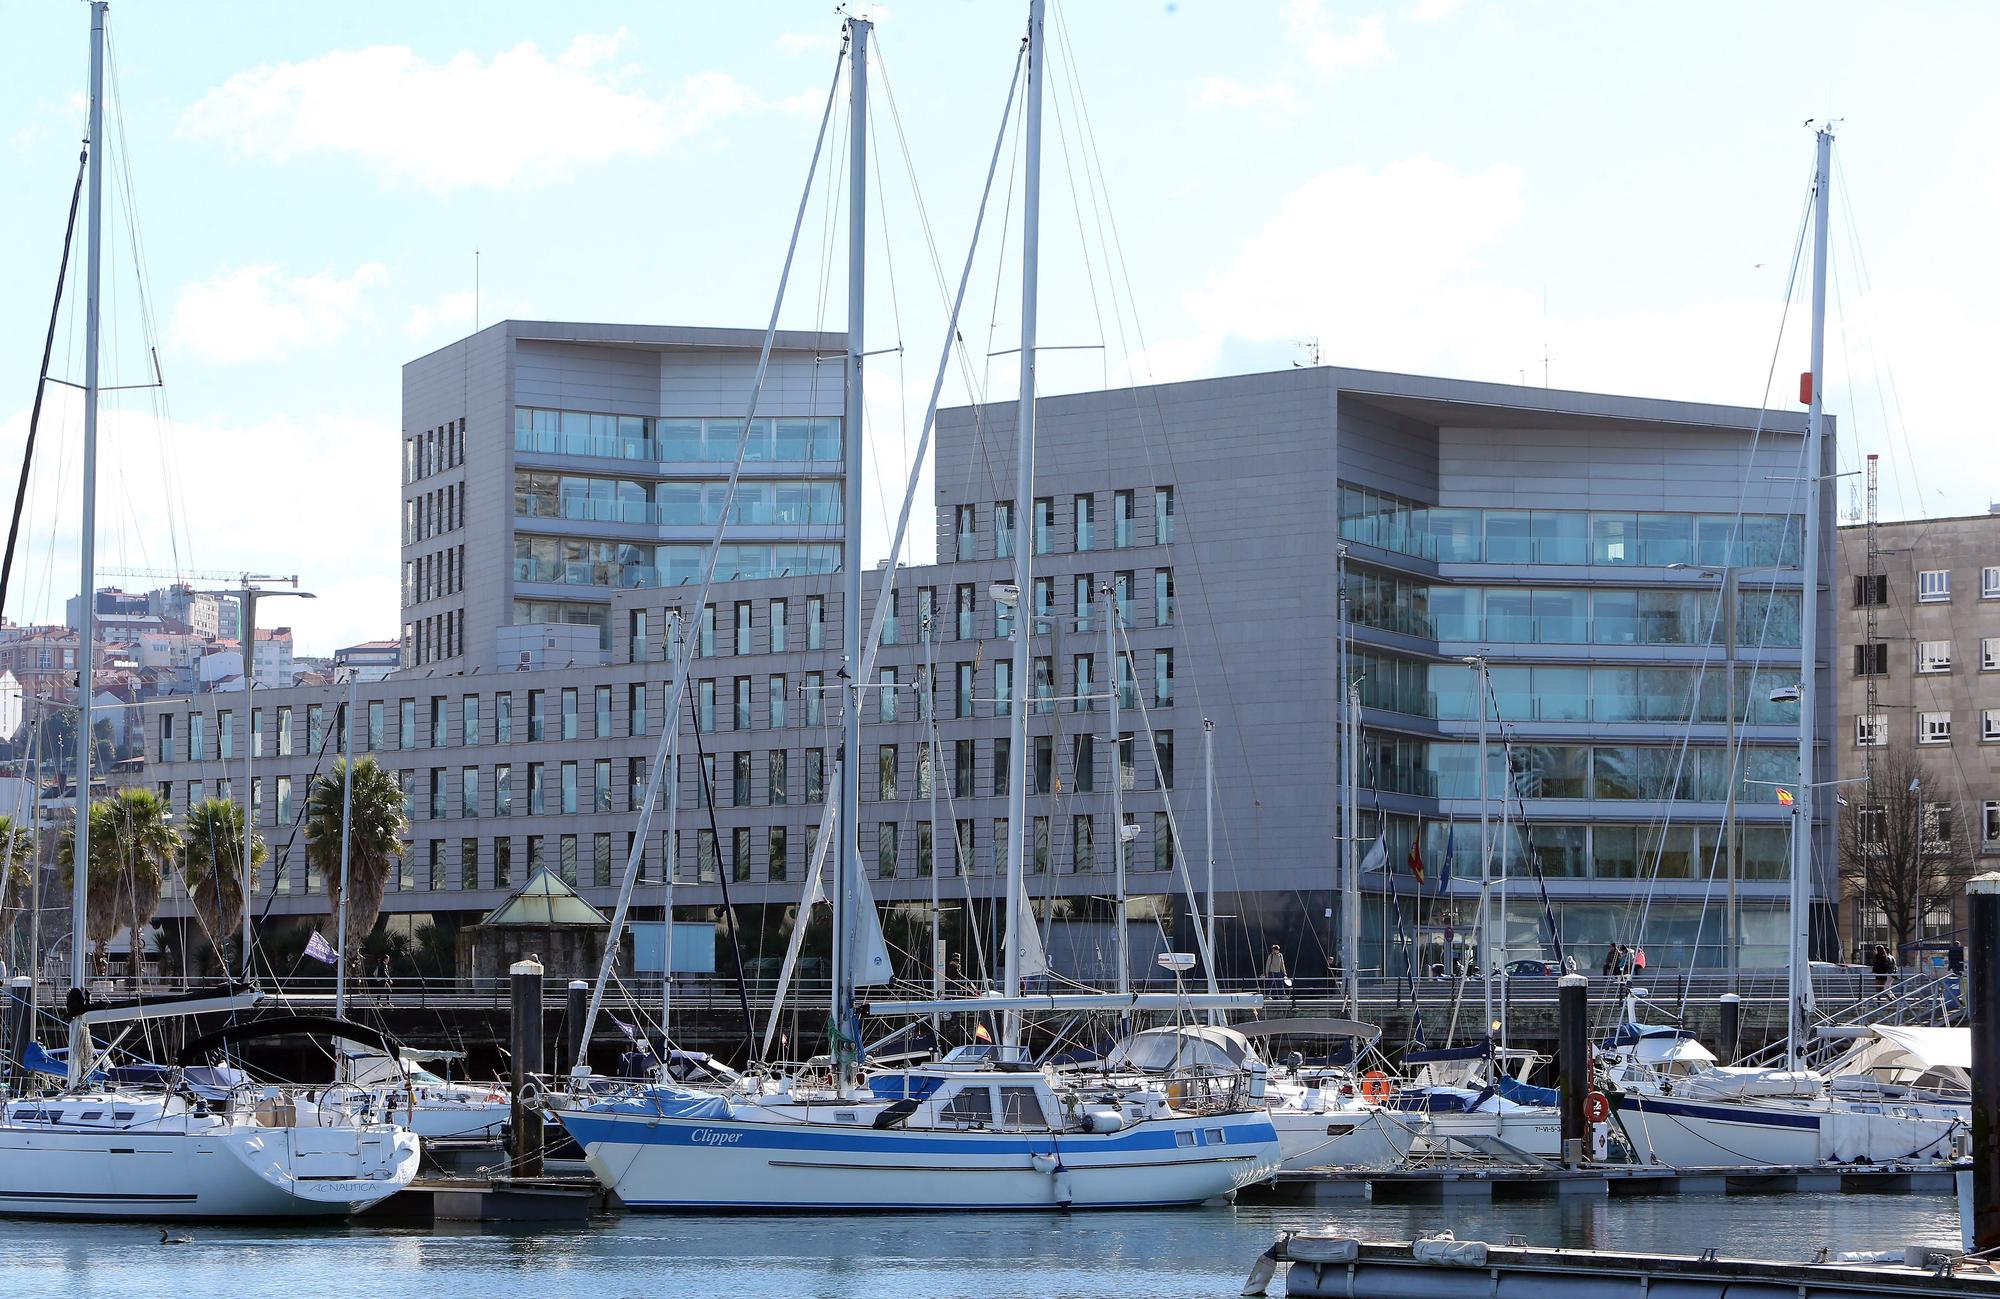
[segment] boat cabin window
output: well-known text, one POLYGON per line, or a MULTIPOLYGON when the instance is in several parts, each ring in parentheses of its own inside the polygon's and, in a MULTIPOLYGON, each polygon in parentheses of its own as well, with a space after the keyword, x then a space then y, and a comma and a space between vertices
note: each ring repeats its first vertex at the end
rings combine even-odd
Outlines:
POLYGON ((1003 1126, 1012 1129, 1029 1129, 1044 1130, 1049 1126, 1039 1090, 1031 1086, 1001 1086, 999 1090, 1001 1101, 1003 1126))
POLYGON ((982 1085, 964 1087, 948 1099, 939 1111, 939 1119, 944 1122, 990 1125, 993 1118, 993 1112, 990 1088, 982 1085))
POLYGON ((136 1118, 136 1111, 132 1110, 115 1110, 113 1113, 114 1120, 121 1121, 128 1121, 136 1118))
POLYGON ((80 1121, 84 1121, 97 1120, 103 1117, 103 1110, 89 1110, 81 1113, 79 1117, 80 1121))

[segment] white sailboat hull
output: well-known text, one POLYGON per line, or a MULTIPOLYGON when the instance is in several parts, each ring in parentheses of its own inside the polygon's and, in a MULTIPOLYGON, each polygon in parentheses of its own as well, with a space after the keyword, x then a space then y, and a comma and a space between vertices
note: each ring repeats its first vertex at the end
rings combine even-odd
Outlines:
POLYGON ((271 1129, 240 1125, 190 1133, 104 1129, 32 1129, 11 1125, 0 1129, 0 1215, 108 1218, 270 1218, 345 1215, 368 1207, 405 1188, 416 1174, 419 1147, 413 1135, 391 1127, 304 1129, 271 1129))
POLYGON ((1494 1139, 1523 1154, 1552 1161, 1561 1158, 1561 1129, 1558 1111, 1537 1107, 1498 1112, 1417 1112, 1412 1116, 1422 1120, 1421 1147, 1439 1154, 1464 1154, 1494 1139))
POLYGON ((1380 1110, 1340 1110, 1319 1112, 1274 1108, 1268 1113, 1279 1140, 1283 1170, 1292 1171, 1330 1167, 1385 1167, 1407 1159, 1418 1135, 1402 1118, 1380 1110))
POLYGON ((1885 1163, 1950 1159, 1963 1125, 1957 1120, 1923 1112, 1917 1107, 1851 1105, 1822 1101, 1715 1101, 1625 1093, 1617 1098, 1618 1120, 1640 1161, 1683 1167, 1808 1166, 1823 1163, 1885 1163))
POLYGON ((877 1129, 855 1125, 662 1118, 647 1115, 559 1112, 597 1177, 634 1210, 928 1210, 958 1208, 998 1210, 1129 1207, 1198 1204, 1269 1176, 1280 1162, 1278 1137, 1266 1117, 1254 1113, 1145 1120, 1114 1134, 877 1129))

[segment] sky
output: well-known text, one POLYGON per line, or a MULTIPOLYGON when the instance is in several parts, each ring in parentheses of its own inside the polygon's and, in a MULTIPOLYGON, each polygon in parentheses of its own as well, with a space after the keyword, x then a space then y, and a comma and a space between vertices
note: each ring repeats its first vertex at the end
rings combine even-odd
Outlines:
MULTIPOLYGON (((2000 8, 1983 4, 1721 3, 1644 6, 1463 0, 1071 0, 1053 4, 1044 133, 1041 389, 1065 391, 1325 363, 1746 405, 1791 406, 1805 361, 1804 275, 1786 296, 1811 175, 1811 119, 1837 119, 1827 387, 1846 472, 1881 454, 1883 518, 1981 513, 2000 496, 2000 459, 1977 383, 2000 344, 1990 232, 2000 220, 2000 158, 1990 148, 1990 51, 2000 47, 2000 8)), ((113 7, 105 269, 105 384, 141 386, 107 397, 100 460, 98 567, 105 583, 143 588, 165 580, 118 572, 296 574, 317 599, 266 604, 261 621, 290 621, 304 653, 397 633, 399 366, 471 330, 509 317, 759 327, 766 322, 840 46, 840 20, 826 0, 732 5, 349 2, 317 7, 128 0, 113 7)), ((910 460, 1026 16, 1016 0, 898 0, 875 8, 868 319, 871 560, 881 554, 910 460)), ((0 12, 0 480, 18 473, 86 111, 88 7, 43 2, 0 12)), ((1010 395, 1019 326, 1020 140, 1011 129, 943 392, 944 405, 1010 395)), ((6 616, 55 619, 77 583, 82 421, 72 390, 50 388, 6 616)), ((799 329, 845 322, 844 144, 822 159, 781 323, 799 329)), ((81 291, 58 319, 51 373, 81 380, 81 291)), ((1836 485, 1843 519, 1858 511, 1859 478, 1836 485)), ((914 560, 928 559, 930 521, 919 511, 914 560)))

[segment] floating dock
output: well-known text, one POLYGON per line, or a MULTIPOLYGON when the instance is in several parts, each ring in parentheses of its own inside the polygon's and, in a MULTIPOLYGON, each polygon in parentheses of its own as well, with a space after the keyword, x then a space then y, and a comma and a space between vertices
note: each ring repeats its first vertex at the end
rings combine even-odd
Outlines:
POLYGON ((521 1178, 499 1177, 423 1177, 412 1182, 410 1186, 367 1211, 367 1216, 431 1222, 582 1222, 610 1207, 608 1194, 593 1178, 559 1177, 521 1178))
POLYGON ((1657 1195, 1717 1195, 1783 1193, 1886 1193, 1952 1195, 1955 1191, 1955 1168, 1948 1165, 1785 1166, 1678 1169, 1652 1165, 1605 1165, 1580 1168, 1452 1165, 1387 1170, 1351 1169, 1287 1171, 1242 1192, 1242 1198, 1294 1203, 1364 1200, 1420 1200, 1657 1195))
POLYGON ((1336 1237, 1305 1234, 1281 1237, 1258 1259, 1241 1293, 1246 1296, 1264 1296, 1279 1266, 1286 1267, 1284 1294, 1292 1299, 1403 1299, 1407 1296, 1452 1299, 1475 1296, 1533 1296, 1537 1299, 1887 1299, 1962 1299, 1966 1296, 2000 1296, 2000 1277, 1986 1261, 1961 1259, 1954 1251, 1917 1246, 1882 1253, 1791 1263, 1720 1258, 1712 1252, 1698 1256, 1538 1248, 1516 1243, 1500 1245, 1440 1238, 1403 1243, 1371 1243, 1336 1237))

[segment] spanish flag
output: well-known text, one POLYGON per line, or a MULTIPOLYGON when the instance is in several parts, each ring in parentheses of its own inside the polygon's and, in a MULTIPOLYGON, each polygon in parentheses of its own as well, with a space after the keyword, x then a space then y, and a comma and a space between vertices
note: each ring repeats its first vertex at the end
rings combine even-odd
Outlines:
POLYGON ((1407 864, 1419 887, 1423 886, 1425 878, 1424 871, 1424 864, 1420 849, 1421 827, 1420 823, 1417 835, 1412 841, 1407 858, 1407 864))
POLYGON ((992 1039, 991 1035, 987 1028, 983 1023, 978 1023, 975 1028, 974 1037, 976 1041, 990 1043, 992 1039))
POLYGON ((1784 806, 1793 806, 1795 802, 1794 796, 1790 790, 1780 786, 1777 790, 1777 801, 1784 806))

